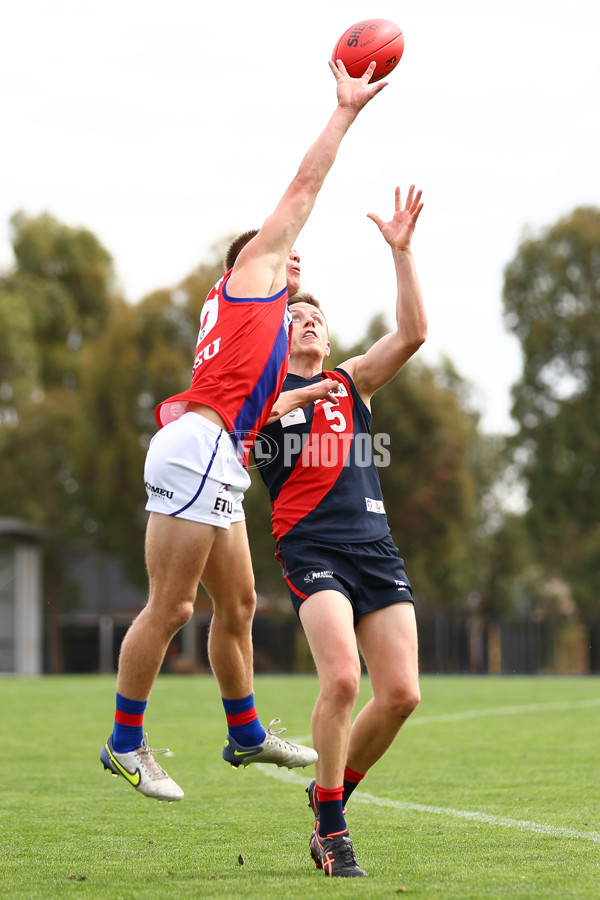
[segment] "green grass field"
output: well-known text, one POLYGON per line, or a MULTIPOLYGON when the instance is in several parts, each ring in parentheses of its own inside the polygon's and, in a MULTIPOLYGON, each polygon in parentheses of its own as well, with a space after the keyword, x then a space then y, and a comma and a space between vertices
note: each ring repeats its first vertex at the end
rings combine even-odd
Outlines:
MULTIPOLYGON (((359 898, 414 897, 428 900, 502 898, 571 898, 596 900, 600 895, 600 678, 528 678, 422 677, 423 702, 384 759, 374 767, 351 800, 347 816, 359 863, 369 872, 369 879, 326 879, 309 858, 308 844, 312 823, 304 789, 314 770, 288 772, 264 765, 234 771, 219 758, 225 722, 216 684, 211 677, 161 676, 145 715, 151 746, 170 746, 176 755, 165 760, 166 768, 187 792, 183 802, 170 805, 147 799, 104 771, 97 755, 112 726, 115 678, 90 676, 0 680, 1 712, 0 890, 3 898, 214 898, 308 898, 316 895, 359 898)), ((255 698, 264 723, 279 714, 291 737, 308 739, 310 714, 318 685, 312 676, 257 677, 255 698)), ((369 697, 369 685, 365 680, 361 704, 369 697)))

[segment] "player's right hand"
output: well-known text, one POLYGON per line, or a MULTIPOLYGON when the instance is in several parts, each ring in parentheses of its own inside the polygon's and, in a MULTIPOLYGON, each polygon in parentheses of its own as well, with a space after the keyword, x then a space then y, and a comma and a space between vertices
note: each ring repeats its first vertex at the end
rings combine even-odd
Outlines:
POLYGON ((341 60, 334 61, 330 60, 329 65, 337 81, 338 106, 351 109, 356 113, 362 109, 374 96, 389 83, 383 79, 372 84, 368 83, 376 67, 376 61, 371 61, 364 74, 359 78, 351 78, 341 60))
POLYGON ((334 405, 338 405, 339 401, 335 396, 339 389, 339 382, 332 379, 324 379, 317 383, 281 393, 277 399, 271 411, 267 424, 271 424, 278 419, 295 409, 306 408, 310 403, 326 399, 334 405))

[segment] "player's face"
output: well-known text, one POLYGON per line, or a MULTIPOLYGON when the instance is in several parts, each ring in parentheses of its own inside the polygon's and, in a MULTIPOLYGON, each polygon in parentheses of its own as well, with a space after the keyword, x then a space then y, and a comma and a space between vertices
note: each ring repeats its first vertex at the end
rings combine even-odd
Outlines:
POLYGON ((293 247, 288 256, 286 266, 286 272, 288 291, 288 295, 291 297, 300 290, 300 257, 296 250, 293 247))
POLYGON ((307 356, 315 356, 322 359, 329 354, 330 346, 328 338, 326 321, 322 313, 310 303, 299 302, 293 304, 290 308, 293 327, 292 332, 291 357, 298 355, 307 356))

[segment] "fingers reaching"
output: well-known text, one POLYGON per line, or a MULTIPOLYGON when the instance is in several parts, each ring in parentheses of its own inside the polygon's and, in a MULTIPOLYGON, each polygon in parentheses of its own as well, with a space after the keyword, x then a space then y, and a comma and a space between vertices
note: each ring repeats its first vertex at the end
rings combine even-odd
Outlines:
POLYGON ((374 213, 369 213, 368 217, 377 225, 384 237, 393 247, 402 248, 408 246, 418 218, 424 205, 421 200, 423 191, 415 189, 414 183, 408 190, 406 201, 403 207, 400 187, 395 187, 395 205, 393 218, 387 223, 374 213))
POLYGON ((350 76, 342 60, 329 60, 328 63, 331 70, 336 78, 338 85, 338 90, 345 89, 359 96, 364 96, 368 101, 383 89, 389 83, 384 80, 380 80, 375 83, 371 84, 370 80, 376 67, 376 61, 370 62, 364 73, 359 77, 354 77, 350 76))

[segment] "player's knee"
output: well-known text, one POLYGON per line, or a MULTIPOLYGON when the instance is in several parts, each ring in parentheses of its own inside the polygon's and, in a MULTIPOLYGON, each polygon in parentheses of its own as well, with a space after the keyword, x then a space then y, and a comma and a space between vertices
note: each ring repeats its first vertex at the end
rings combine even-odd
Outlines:
POLYGON ((146 623, 146 627, 151 627, 155 633, 160 634, 169 639, 175 635, 192 617, 194 610, 195 597, 185 592, 178 594, 168 589, 160 590, 154 586, 150 592, 148 603, 137 619, 146 623))
POLYGON ((398 684, 389 686, 386 700, 386 704, 388 708, 388 714, 395 719, 402 720, 406 719, 416 708, 420 701, 420 693, 418 684, 398 684))
POLYGON ((255 590, 251 589, 242 594, 240 600, 240 609, 241 615, 249 619, 253 618, 256 610, 257 602, 257 595, 255 590))
POLYGON ((169 613, 165 618, 165 623, 167 631, 174 635, 189 622, 193 615, 194 609, 194 603, 191 599, 189 600, 180 601, 177 605, 173 606, 169 613))
POLYGON ((213 620, 217 620, 221 627, 232 633, 245 633, 250 628, 256 610, 257 598, 256 592, 253 587, 239 592, 234 596, 229 595, 226 599, 213 596, 213 620))
POLYGON ((326 683, 322 689, 322 693, 326 694, 337 707, 349 707, 353 708, 357 700, 360 686, 360 671, 353 667, 345 667, 339 669, 328 677, 326 683))
POLYGON ((231 619, 232 627, 236 632, 244 634, 251 629, 257 603, 256 591, 252 590, 239 596, 236 603, 234 605, 231 619))

